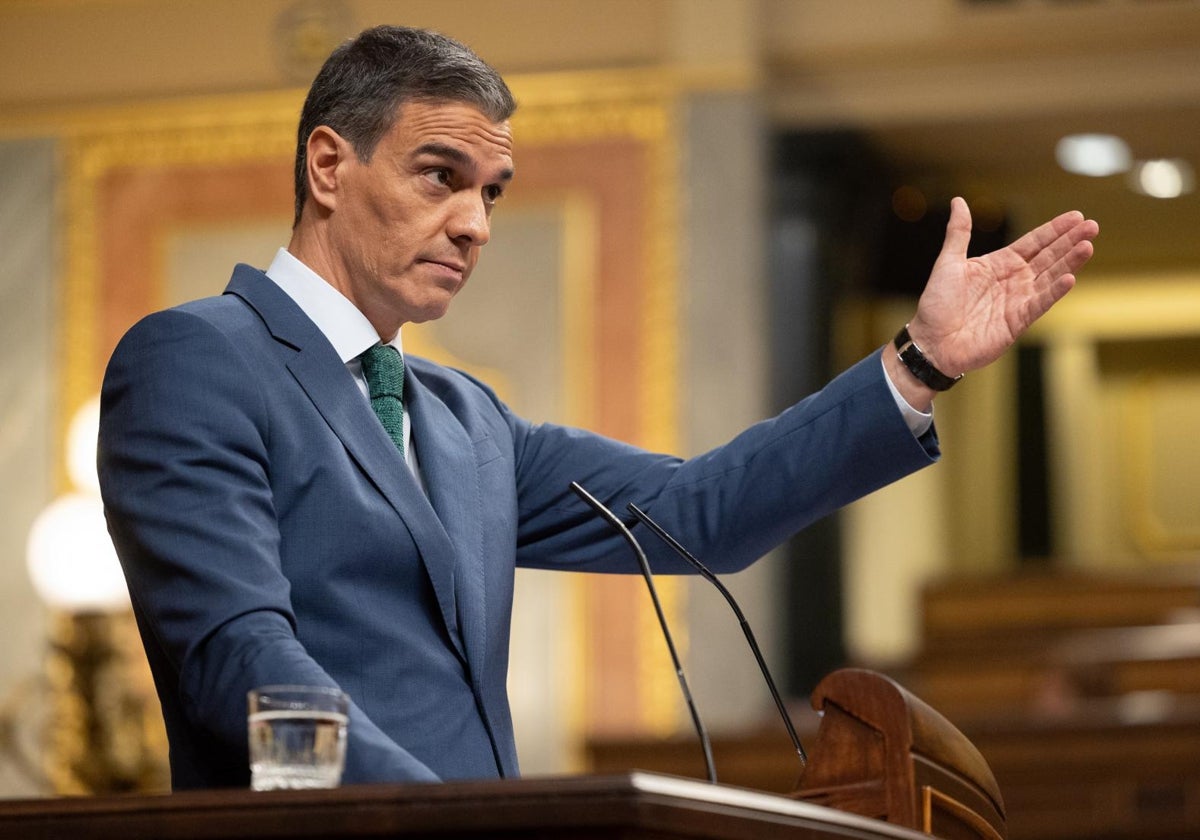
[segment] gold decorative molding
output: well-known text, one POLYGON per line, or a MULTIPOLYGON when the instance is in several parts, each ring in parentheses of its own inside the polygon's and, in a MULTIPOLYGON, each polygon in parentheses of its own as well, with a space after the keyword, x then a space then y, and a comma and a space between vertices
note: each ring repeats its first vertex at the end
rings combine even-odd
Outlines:
MULTIPOLYGON (((681 86, 677 75, 650 72, 525 78, 514 81, 512 87, 521 104, 513 122, 515 142, 532 144, 615 137, 637 139, 647 146, 653 179, 645 195, 647 224, 643 236, 649 261, 644 296, 638 311, 643 322, 639 332, 644 343, 643 362, 636 376, 639 403, 643 406, 637 442, 651 451, 676 452, 681 434, 678 417, 680 320, 678 284, 678 256, 681 231, 678 203, 681 137, 678 132, 677 109, 681 86)), ((636 675, 642 728, 655 735, 674 733, 681 719, 678 684, 664 648, 656 618, 648 604, 639 604, 637 611, 636 675)), ((687 656, 686 587, 680 578, 659 578, 657 586, 663 609, 672 627, 681 656, 687 656)), ((582 360, 573 354, 594 344, 589 340, 568 342, 568 380, 577 383, 571 402, 576 408, 586 401, 578 384, 594 380, 584 372, 593 369, 594 359, 582 360)), ((577 416, 571 420, 589 426, 591 417, 577 416)), ((571 720, 583 720, 583 712, 574 712, 571 720)), ((586 586, 585 579, 575 582, 576 589, 586 586)), ((567 306, 578 306, 578 298, 567 306)))
MULTIPOLYGON (((650 123, 654 126, 651 170, 657 174, 648 198, 650 224, 645 239, 650 248, 650 266, 641 333, 645 341, 645 360, 640 379, 644 409, 642 444, 650 450, 672 453, 678 451, 681 434, 678 415, 679 397, 680 318, 678 244, 680 234, 679 203, 679 141, 675 108, 666 104, 650 123)), ((639 661, 642 665, 639 679, 646 726, 654 734, 665 735, 677 729, 682 716, 678 682, 664 649, 656 619, 651 610, 641 610, 639 661)), ((672 629, 680 658, 687 658, 688 644, 685 580, 677 577, 659 577, 657 588, 665 616, 672 629)))
MULTIPOLYGON (((60 186, 60 200, 65 216, 62 232, 63 271, 59 285, 60 404, 58 427, 61 439, 74 412, 99 390, 94 355, 99 344, 97 315, 101 296, 99 223, 97 203, 103 179, 116 170, 127 167, 148 168, 182 165, 290 159, 294 152, 294 134, 299 102, 295 93, 239 97, 230 101, 203 99, 193 103, 175 102, 92 110, 59 117, 64 178, 60 186)), ((65 466, 60 468, 59 486, 65 486, 65 466)))
POLYGON ((69 108, 59 107, 35 108, 12 111, 0 118, 0 138, 41 136, 65 139, 89 135, 133 137, 142 132, 178 132, 226 126, 271 124, 286 127, 288 136, 294 136, 299 111, 305 92, 297 89, 219 96, 199 96, 69 108))
MULTIPOLYGON (((635 375, 639 403, 642 407, 637 443, 651 450, 676 453, 681 434, 678 417, 680 320, 678 284, 680 145, 677 114, 678 80, 661 74, 637 76, 592 76, 599 88, 588 95, 579 78, 559 88, 543 77, 512 85, 522 104, 513 121, 516 142, 544 143, 614 137, 638 139, 647 147, 653 178, 645 194, 647 266, 644 294, 639 309, 644 360, 635 375), (540 109, 523 97, 539 94, 554 104, 540 109)), ((656 617, 647 604, 637 609, 637 683, 642 726, 650 733, 664 735, 677 730, 681 717, 678 683, 666 655, 656 617)), ((672 627, 681 656, 687 656, 686 587, 680 578, 660 578, 657 586, 663 609, 672 627)))

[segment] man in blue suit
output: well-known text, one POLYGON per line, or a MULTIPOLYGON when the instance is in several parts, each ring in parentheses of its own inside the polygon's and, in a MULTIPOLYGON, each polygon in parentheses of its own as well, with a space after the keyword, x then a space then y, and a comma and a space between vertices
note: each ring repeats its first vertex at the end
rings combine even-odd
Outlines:
MULTIPOLYGON (((1072 286, 1099 228, 1076 212, 1062 215, 993 255, 967 260, 970 215, 956 199, 944 248, 898 349, 871 355, 809 398, 706 455, 684 461, 560 426, 531 424, 516 416, 484 385, 463 373, 400 354, 401 326, 442 317, 488 241, 490 214, 514 174, 509 118, 516 105, 502 79, 468 49, 435 33, 381 26, 336 50, 313 83, 301 117, 296 164, 296 218, 292 240, 265 272, 238 265, 224 295, 152 315, 131 329, 114 353, 104 383, 99 466, 110 531, 122 561, 170 736, 173 784, 178 788, 247 784, 246 693, 264 684, 338 685, 352 697, 345 782, 497 777, 519 772, 505 688, 514 567, 628 572, 626 548, 568 489, 574 480, 617 509, 635 501, 701 555, 740 569, 817 518, 929 463, 939 455, 930 417, 932 398, 959 374, 991 362, 1072 286)), ((656 552, 653 564, 679 570, 656 552)))

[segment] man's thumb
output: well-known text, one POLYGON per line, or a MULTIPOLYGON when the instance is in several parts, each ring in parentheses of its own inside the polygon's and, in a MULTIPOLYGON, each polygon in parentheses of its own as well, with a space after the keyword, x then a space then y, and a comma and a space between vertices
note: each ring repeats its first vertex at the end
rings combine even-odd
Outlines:
POLYGON ((972 221, 969 208, 965 200, 960 197, 954 197, 951 202, 951 210, 945 238, 940 257, 952 257, 965 258, 970 241, 972 226, 972 221))

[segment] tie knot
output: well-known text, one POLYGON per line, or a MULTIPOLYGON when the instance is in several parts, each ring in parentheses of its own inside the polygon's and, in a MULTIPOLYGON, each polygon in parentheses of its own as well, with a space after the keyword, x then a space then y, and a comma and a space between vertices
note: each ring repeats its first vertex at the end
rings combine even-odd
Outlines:
POLYGON ((398 351, 390 345, 376 344, 363 353, 361 357, 364 376, 367 382, 370 395, 372 399, 384 396, 402 399, 404 380, 404 362, 398 351))

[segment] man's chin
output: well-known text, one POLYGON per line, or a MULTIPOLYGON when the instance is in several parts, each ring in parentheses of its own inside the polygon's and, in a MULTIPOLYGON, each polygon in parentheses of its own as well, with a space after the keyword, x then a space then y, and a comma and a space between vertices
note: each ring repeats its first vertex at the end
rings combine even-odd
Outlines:
POLYGON ((402 316, 402 323, 423 323, 440 319, 449 311, 452 302, 466 282, 454 284, 451 288, 449 284, 425 287, 420 295, 410 294, 399 294, 395 301, 402 316))
POLYGON ((444 302, 432 302, 426 305, 413 308, 406 319, 406 323, 423 323, 440 319, 449 311, 451 299, 447 298, 444 302))

